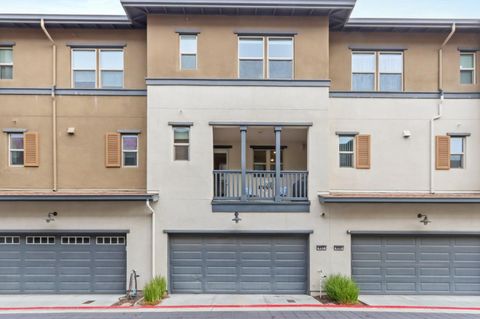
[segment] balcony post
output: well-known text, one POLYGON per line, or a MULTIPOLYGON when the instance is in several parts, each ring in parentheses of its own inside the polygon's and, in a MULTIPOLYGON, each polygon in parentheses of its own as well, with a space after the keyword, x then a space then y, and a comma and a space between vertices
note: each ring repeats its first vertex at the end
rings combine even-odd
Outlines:
POLYGON ((274 128, 275 134, 275 202, 280 202, 281 200, 280 187, 281 177, 280 179, 281 171, 281 132, 282 128, 278 126, 274 128))
POLYGON ((246 170, 246 140, 247 128, 246 126, 242 126, 240 127, 241 139, 241 199, 242 201, 246 201, 247 199, 246 170))

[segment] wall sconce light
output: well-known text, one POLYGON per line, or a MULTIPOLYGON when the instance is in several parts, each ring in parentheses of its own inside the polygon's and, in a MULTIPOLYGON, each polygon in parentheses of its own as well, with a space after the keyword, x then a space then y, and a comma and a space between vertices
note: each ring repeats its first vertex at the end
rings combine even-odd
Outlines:
POLYGON ((67 133, 70 135, 74 135, 75 133, 75 127, 68 127, 67 129, 67 133))
POLYGON ((410 138, 411 136, 411 131, 408 130, 404 130, 403 133, 403 137, 406 138, 410 138))
POLYGON ((432 222, 429 220, 427 215, 419 213, 417 216, 417 218, 421 219, 420 222, 420 223, 424 223, 422 224, 427 225, 432 222))
POLYGON ((237 224, 242 220, 239 216, 239 212, 234 212, 234 218, 231 220, 233 221, 237 224))
POLYGON ((57 212, 50 212, 49 214, 48 212, 47 219, 45 221, 48 223, 55 221, 55 217, 59 215, 58 214, 57 212))

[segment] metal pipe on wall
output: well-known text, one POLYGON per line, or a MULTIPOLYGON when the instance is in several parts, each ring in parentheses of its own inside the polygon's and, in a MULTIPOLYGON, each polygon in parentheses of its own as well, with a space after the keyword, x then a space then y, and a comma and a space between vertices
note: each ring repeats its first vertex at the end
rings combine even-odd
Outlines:
POLYGON ((152 280, 156 275, 156 260, 155 262, 156 256, 156 252, 155 254, 156 246, 156 235, 155 237, 156 231, 156 216, 155 211, 151 205, 149 199, 146 200, 146 205, 149 210, 151 213, 151 272, 152 280))

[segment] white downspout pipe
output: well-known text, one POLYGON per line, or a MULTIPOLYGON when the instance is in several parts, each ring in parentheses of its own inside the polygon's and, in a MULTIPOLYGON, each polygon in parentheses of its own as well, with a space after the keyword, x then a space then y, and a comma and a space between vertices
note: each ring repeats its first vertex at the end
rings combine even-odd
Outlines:
POLYGON ((156 248, 156 235, 155 237, 156 231, 156 216, 155 211, 152 207, 148 198, 146 201, 146 205, 149 210, 151 213, 151 272, 152 280, 156 275, 156 261, 155 263, 156 257, 156 252, 155 254, 156 248))
POLYGON ((456 30, 456 25, 457 24, 453 23, 450 32, 440 47, 438 54, 439 54, 438 77, 438 90, 440 94, 440 99, 437 105, 436 115, 430 120, 430 182, 429 189, 432 194, 435 192, 434 180, 435 166, 435 134, 434 125, 435 121, 440 119, 442 115, 442 105, 444 100, 443 79, 443 49, 448 42, 454 34, 456 30))
POLYGON ((57 143, 57 115, 56 98, 55 93, 57 80, 56 79, 56 44, 48 32, 45 26, 43 17, 40 21, 41 30, 42 29, 46 36, 52 44, 52 85, 51 89, 52 107, 52 155, 53 161, 52 168, 53 170, 52 175, 53 183, 52 187, 52 191, 57 191, 57 143))

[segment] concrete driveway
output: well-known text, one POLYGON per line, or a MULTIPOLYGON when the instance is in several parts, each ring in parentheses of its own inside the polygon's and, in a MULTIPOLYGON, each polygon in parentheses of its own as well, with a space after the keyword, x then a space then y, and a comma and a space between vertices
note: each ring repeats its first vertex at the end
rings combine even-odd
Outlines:
POLYGON ((247 295, 225 294, 173 294, 168 298, 164 299, 161 304, 163 306, 170 306, 207 305, 272 305, 319 304, 319 301, 308 295, 247 295))
POLYGON ((417 295, 360 295, 359 300, 370 306, 410 306, 453 307, 462 307, 466 308, 471 307, 480 307, 480 296, 439 296, 417 295))
POLYGON ((122 295, 0 295, 0 308, 19 307, 21 308, 26 307, 71 307, 94 306, 109 306, 117 302, 122 295))

